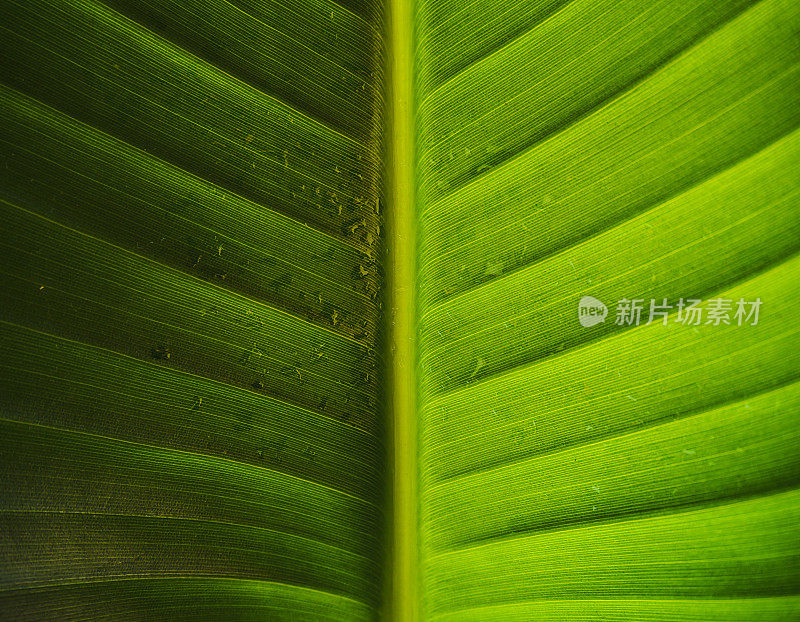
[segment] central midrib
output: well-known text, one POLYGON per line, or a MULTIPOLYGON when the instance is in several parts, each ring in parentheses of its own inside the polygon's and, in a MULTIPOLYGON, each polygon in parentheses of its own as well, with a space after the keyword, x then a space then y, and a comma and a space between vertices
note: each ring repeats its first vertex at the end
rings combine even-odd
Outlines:
POLYGON ((390 0, 388 8, 388 49, 387 60, 389 101, 387 137, 387 195, 390 207, 387 211, 387 243, 388 307, 386 317, 389 349, 388 398, 391 455, 390 464, 392 517, 389 532, 389 557, 386 617, 399 622, 414 622, 419 619, 419 597, 417 509, 417 457, 415 355, 415 248, 414 169, 413 68, 413 3, 403 0, 390 0))

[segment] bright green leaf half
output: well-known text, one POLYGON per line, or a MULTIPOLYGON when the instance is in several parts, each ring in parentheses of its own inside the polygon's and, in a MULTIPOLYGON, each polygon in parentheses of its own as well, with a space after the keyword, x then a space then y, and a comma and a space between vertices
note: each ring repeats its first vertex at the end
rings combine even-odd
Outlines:
POLYGON ((418 373, 422 614, 430 620, 789 620, 800 616, 798 561, 800 362, 800 123, 800 5, 792 1, 730 2, 695 1, 445 2, 418 0, 417 11, 418 373), (615 324, 615 303, 622 299, 708 299, 763 300, 759 325, 685 326, 671 316, 635 327, 615 324), (578 322, 578 300, 592 295, 610 306, 606 322, 587 329, 578 322))

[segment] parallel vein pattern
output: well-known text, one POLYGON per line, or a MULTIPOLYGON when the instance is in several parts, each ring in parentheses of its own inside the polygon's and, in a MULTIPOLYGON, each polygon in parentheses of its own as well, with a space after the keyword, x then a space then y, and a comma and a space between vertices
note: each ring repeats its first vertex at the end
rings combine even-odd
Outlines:
POLYGON ((21 619, 216 619, 335 620, 372 619, 378 604, 383 518, 383 428, 379 413, 379 256, 382 129, 382 9, 377 1, 228 0, 173 2, 107 0, 11 0, 0 9, 0 214, 4 224, 0 278, 0 425, 5 444, 2 458, 0 604, 5 615, 21 619))
POLYGON ((800 616, 797 513, 800 472, 796 418, 800 408, 800 335, 797 302, 800 298, 800 6, 787 0, 660 2, 611 1, 421 2, 417 6, 417 148, 421 533, 425 618, 436 620, 787 620, 800 616), (759 324, 684 325, 673 308, 666 322, 616 325, 616 300, 702 299, 704 314, 717 298, 763 302, 759 324), (589 294, 610 306, 606 322, 585 329, 578 321, 578 301, 589 294))

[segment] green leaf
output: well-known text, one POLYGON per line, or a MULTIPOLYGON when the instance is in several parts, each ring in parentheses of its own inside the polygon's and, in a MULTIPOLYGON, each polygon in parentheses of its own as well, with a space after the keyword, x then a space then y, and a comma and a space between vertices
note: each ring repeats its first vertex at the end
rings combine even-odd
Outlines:
POLYGON ((799 399, 800 202, 800 50, 797 46, 800 5, 780 0, 753 2, 590 1, 501 3, 488 0, 465 3, 420 1, 417 10, 417 147, 420 517, 424 620, 702 620, 794 619, 800 610, 798 564, 799 399), (615 323, 614 300, 718 299, 763 300, 758 325, 684 325, 675 315, 633 327, 615 323), (577 320, 578 300, 592 295, 611 307, 606 322, 585 328, 577 320))
POLYGON ((68 0, 7 0, 0 9, 0 376, 0 611, 9 619, 430 620, 788 620, 800 617, 800 437, 795 420, 800 407, 800 5, 792 0, 519 0, 68 0), (761 301, 759 321, 680 323, 675 301, 703 300, 696 308, 709 319, 714 299, 761 301), (585 295, 608 305, 606 321, 583 327, 576 308, 585 295), (641 323, 619 322, 615 302, 645 302, 641 323), (647 307, 666 299, 667 319, 647 317, 647 307))
POLYGON ((0 422, 3 436, 1 606, 10 618, 66 618, 371 619, 379 604, 383 543, 383 425, 379 415, 378 208, 381 189, 382 48, 380 5, 368 2, 102 2, 83 0, 5 2, 1 19, 2 215, 0 422))

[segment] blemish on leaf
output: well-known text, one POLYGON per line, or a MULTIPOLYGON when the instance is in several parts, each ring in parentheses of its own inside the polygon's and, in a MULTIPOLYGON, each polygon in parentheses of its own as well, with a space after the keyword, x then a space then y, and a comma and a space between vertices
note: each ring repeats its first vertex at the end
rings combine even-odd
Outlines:
POLYGON ((167 360, 171 359, 172 354, 169 348, 163 345, 152 348, 151 352, 151 356, 156 359, 161 360, 167 360))
POLYGON ((485 271, 484 275, 486 276, 495 277, 501 275, 503 270, 504 266, 502 262, 487 262, 485 271))
POLYGON ((310 444, 309 444, 306 449, 305 454, 309 461, 314 462, 316 458, 317 454, 316 450, 314 450, 310 444))
POLYGON ((475 378, 478 373, 482 370, 486 363, 484 359, 480 357, 476 359, 476 364, 474 369, 471 375, 470 374, 470 379, 475 378))
POLYGON ((366 220, 363 218, 358 218, 348 222, 343 226, 343 233, 350 235, 355 235, 357 230, 360 228, 366 228, 366 220))
POLYGON ((354 271, 355 278, 359 279, 363 279, 368 276, 369 276, 370 272, 363 264, 359 264, 354 271))

